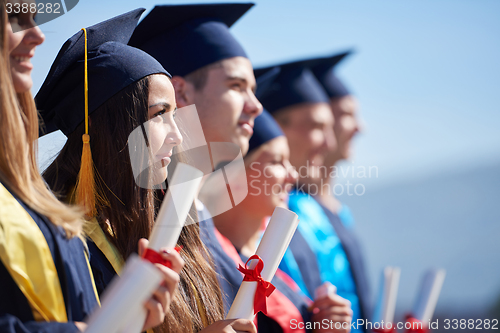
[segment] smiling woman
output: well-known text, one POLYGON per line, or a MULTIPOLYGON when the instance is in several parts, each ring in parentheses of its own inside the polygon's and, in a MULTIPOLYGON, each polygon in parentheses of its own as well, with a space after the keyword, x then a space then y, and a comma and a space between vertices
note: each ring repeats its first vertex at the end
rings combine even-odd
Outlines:
MULTIPOLYGON (((36 47, 44 42, 45 37, 34 21, 36 13, 29 10, 16 10, 13 8, 8 15, 10 25, 7 31, 9 42, 10 62, 11 72, 15 89, 17 93, 23 93, 29 91, 33 84, 31 73, 33 66, 30 59, 34 56, 36 47)), ((20 1, 12 0, 7 3, 13 5, 18 4, 22 6, 24 4, 28 5, 35 2, 31 1, 20 1)))

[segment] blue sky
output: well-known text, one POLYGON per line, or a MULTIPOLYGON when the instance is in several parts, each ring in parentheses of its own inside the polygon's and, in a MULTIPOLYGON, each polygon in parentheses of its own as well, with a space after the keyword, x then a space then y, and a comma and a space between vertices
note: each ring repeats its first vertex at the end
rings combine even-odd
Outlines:
MULTIPOLYGON (((378 184, 411 179, 488 163, 500 160, 500 67, 498 63, 500 56, 500 2, 493 0, 424 0, 414 1, 392 0, 261 0, 231 29, 245 48, 256 67, 289 60, 331 54, 338 51, 354 48, 357 52, 339 67, 338 74, 353 91, 360 101, 362 118, 366 126, 366 132, 357 138, 354 165, 365 166, 377 166, 379 170, 378 184)), ((38 48, 33 62, 35 66, 33 92, 38 91, 53 60, 64 41, 80 29, 138 7, 145 7, 148 11, 159 2, 146 0, 138 1, 121 0, 109 1, 80 0, 79 4, 67 14, 40 27, 46 34, 46 42, 38 48)), ((63 136, 57 134, 40 140, 40 156, 43 161, 58 150, 54 147, 61 143, 63 136)), ((193 1, 174 1, 162 3, 193 3, 193 1)))

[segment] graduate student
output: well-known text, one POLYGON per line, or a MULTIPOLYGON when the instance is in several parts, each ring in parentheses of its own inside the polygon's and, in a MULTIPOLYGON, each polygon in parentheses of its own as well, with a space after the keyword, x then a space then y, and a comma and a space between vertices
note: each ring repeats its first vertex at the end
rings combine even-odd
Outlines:
MULTIPOLYGON (((276 207, 288 208, 288 192, 296 181, 297 174, 290 164, 289 159, 289 149, 287 140, 279 126, 269 113, 265 111, 255 120, 254 132, 249 145, 249 152, 244 159, 248 181, 250 187, 248 196, 239 205, 224 213, 214 217, 214 222, 219 232, 218 237, 226 253, 231 256, 233 262, 223 263, 229 267, 225 272, 231 272, 236 277, 225 277, 241 282, 242 276, 239 271, 231 271, 230 268, 247 261, 249 257, 255 253, 267 219, 273 212, 276 207)), ((320 324, 324 319, 335 322, 346 322, 345 329, 335 330, 334 326, 325 329, 318 325, 316 329, 307 329, 314 332, 348 332, 352 313, 348 302, 337 295, 331 296, 336 303, 334 308, 327 300, 318 300, 315 304, 304 295, 288 275, 278 270, 272 282, 277 289, 268 299, 267 317, 259 312, 258 321, 259 332, 306 332, 306 327, 314 328, 314 322, 320 324)), ((234 297, 239 285, 231 290, 226 290, 227 294, 234 297)))
MULTIPOLYGON (((55 160, 45 171, 44 176, 51 188, 65 200, 84 205, 88 221, 85 229, 91 254, 91 263, 99 292, 103 292, 113 276, 120 273, 125 259, 137 250, 137 241, 142 237, 148 238, 161 202, 153 186, 167 179, 169 156, 182 139, 174 119, 176 108, 176 100, 169 73, 153 58, 141 50, 126 45, 144 9, 139 9, 87 28, 88 52, 88 113, 85 108, 84 79, 85 49, 85 34, 79 31, 63 45, 42 87, 35 98, 45 124, 45 133, 60 129, 69 139, 55 160), (142 150, 140 145, 130 146, 129 135, 136 128, 143 129, 147 145, 143 152, 152 156, 152 166, 145 169, 145 176, 151 186, 146 188, 138 185, 134 176, 129 151, 142 150), (82 181, 81 173, 92 173, 92 166, 82 163, 90 154, 93 160, 94 178, 82 181)), ((222 317, 222 302, 215 274, 209 263, 196 226, 192 225, 184 228, 179 241, 183 247, 181 253, 185 265, 180 274, 179 292, 170 294, 171 306, 159 331, 172 332, 217 332, 234 330, 254 332, 254 326, 248 321, 219 321, 222 317)), ((176 252, 169 250, 162 255, 172 262, 172 270, 180 271, 182 261, 176 252)))
POLYGON ((34 150, 38 132, 38 115, 29 91, 32 85, 31 74, 32 65, 28 59, 33 56, 36 46, 43 42, 44 36, 35 24, 32 13, 6 14, 6 1, 0 0, 0 286, 0 332, 77 332, 84 329, 83 320, 99 303, 86 257, 86 249, 80 237, 81 225, 81 216, 79 212, 59 202, 46 187, 42 178, 38 172, 34 150))
POLYGON ((324 164, 326 172, 321 172, 319 177, 314 179, 320 190, 315 198, 320 203, 331 222, 341 242, 349 261, 355 283, 360 306, 360 317, 368 319, 371 313, 370 295, 364 261, 359 241, 353 231, 354 223, 353 217, 348 207, 337 199, 334 195, 333 186, 332 171, 338 162, 352 158, 352 140, 359 132, 361 128, 358 116, 358 107, 356 99, 335 73, 336 66, 353 52, 348 51, 328 57, 312 59, 309 61, 311 70, 323 87, 329 98, 329 102, 334 118, 334 132, 338 146, 332 151, 325 154, 324 164))
MULTIPOLYGON (((361 311, 358 291, 349 259, 345 250, 342 241, 337 234, 334 226, 338 221, 338 217, 327 213, 315 197, 321 191, 317 184, 321 179, 321 173, 324 169, 326 156, 337 149, 337 143, 333 132, 334 118, 329 105, 329 99, 321 84, 311 70, 311 62, 300 61, 280 65, 280 74, 265 85, 271 87, 260 94, 259 98, 267 109, 271 112, 282 128, 291 146, 290 161, 300 174, 295 187, 290 196, 289 205, 290 209, 298 214, 301 222, 280 267, 291 276, 306 294, 312 296, 317 288, 327 281, 336 286, 338 295, 350 301, 353 312, 352 320, 355 321, 359 318, 365 318, 361 311)), ((256 70, 257 77, 269 71, 270 67, 256 70)))
MULTIPOLYGON (((241 45, 230 33, 229 28, 254 5, 252 4, 228 4, 178 5, 165 5, 157 6, 140 22, 129 43, 149 53, 171 71, 178 108, 195 104, 200 119, 203 132, 207 142, 230 142, 239 146, 243 155, 248 151, 248 142, 253 132, 254 119, 262 112, 262 106, 255 96, 254 91, 256 87, 252 65, 241 45)), ((202 239, 214 258, 216 268, 220 277, 219 281, 224 291, 235 285, 239 285, 239 281, 228 281, 225 277, 231 277, 236 267, 228 267, 223 264, 232 261, 217 241, 215 228, 210 214, 201 202, 197 201, 202 239), (226 275, 225 268, 230 270, 226 275)), ((229 310, 228 298, 225 298, 225 311, 229 310)))

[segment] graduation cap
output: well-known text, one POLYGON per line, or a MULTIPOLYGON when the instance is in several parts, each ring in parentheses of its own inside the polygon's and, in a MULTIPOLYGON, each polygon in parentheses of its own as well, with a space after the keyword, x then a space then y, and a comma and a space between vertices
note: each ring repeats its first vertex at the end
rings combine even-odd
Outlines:
POLYGON ((254 123, 253 134, 249 141, 249 152, 274 139, 281 136, 285 136, 282 130, 277 122, 267 110, 264 110, 260 116, 256 117, 254 123))
POLYGON ((300 63, 290 63, 257 69, 254 72, 259 86, 256 96, 266 109, 272 114, 286 107, 298 104, 307 103, 328 103, 328 97, 321 85, 309 68, 300 63))
POLYGON ((346 96, 351 94, 346 87, 336 75, 335 76, 334 70, 338 63, 339 63, 345 58, 349 55, 353 53, 352 51, 347 51, 342 53, 334 55, 330 57, 319 58, 310 60, 310 68, 325 90, 330 98, 337 98, 346 96))
POLYGON ((85 58, 85 40, 87 38, 88 90, 88 113, 91 114, 110 98, 131 84, 149 75, 162 73, 171 76, 155 59, 143 51, 127 45, 141 15, 145 9, 137 9, 87 28, 85 37, 84 31, 78 32, 65 42, 52 65, 48 75, 35 98, 36 105, 42 117, 44 128, 40 129, 40 134, 44 135, 60 129, 67 136, 75 130, 85 119, 85 97, 84 90, 85 58))
POLYGON ((60 129, 67 137, 85 120, 85 133, 82 138, 83 144, 80 171, 78 175, 75 190, 75 201, 84 207, 87 216, 92 217, 96 215, 96 202, 102 205, 107 205, 105 197, 101 195, 94 178, 94 170, 90 148, 90 137, 88 133, 89 115, 95 111, 105 102, 128 86, 152 74, 161 74, 170 75, 155 59, 143 51, 126 45, 130 38, 144 9, 137 9, 82 30, 66 41, 59 52, 51 68, 47 77, 35 98, 35 102, 43 120, 46 130, 40 129, 43 135, 60 129))
POLYGON ((219 4, 160 5, 156 7, 140 22, 130 40, 129 45, 139 48, 149 53, 164 65, 174 75, 184 76, 200 68, 221 60, 237 56, 248 57, 242 47, 229 31, 231 26, 255 4, 249 3, 223 3, 219 4))

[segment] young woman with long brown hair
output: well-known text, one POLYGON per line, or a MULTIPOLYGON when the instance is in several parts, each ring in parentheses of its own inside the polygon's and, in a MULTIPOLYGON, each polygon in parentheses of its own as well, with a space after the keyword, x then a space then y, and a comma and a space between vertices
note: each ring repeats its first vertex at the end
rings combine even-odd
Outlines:
MULTIPOLYGON (((133 31, 143 10, 137 10, 88 28, 88 54, 89 88, 88 133, 84 122, 83 67, 84 52, 81 45, 83 33, 75 34, 62 48, 45 82, 36 98, 47 132, 59 129, 69 138, 57 157, 44 173, 44 177, 54 192, 64 200, 86 205, 86 213, 89 221, 85 227, 91 256, 91 264, 99 292, 103 292, 111 278, 120 271, 124 260, 137 250, 137 239, 149 236, 164 193, 160 190, 155 190, 153 185, 165 181, 172 150, 183 141, 173 117, 176 111, 175 93, 168 74, 158 62, 142 51, 125 45, 133 31), (141 175, 151 186, 138 185, 131 162, 130 151, 139 151, 145 147, 133 145, 128 136, 136 129, 144 131, 147 153, 154 159, 141 175), (96 203, 88 205, 88 201, 82 202, 77 195, 83 186, 79 180, 79 175, 83 172, 82 148, 89 143, 95 175, 90 196, 96 203), (90 135, 90 142, 82 143, 83 134, 90 135)), ((161 331, 166 332, 228 332, 235 331, 256 332, 253 323, 245 320, 222 321, 223 313, 222 300, 215 272, 211 266, 210 258, 200 239, 198 225, 192 224, 183 228, 178 244, 182 246, 181 257, 186 263, 180 275, 180 291, 175 295, 161 331)))
MULTIPOLYGON (((73 332, 84 329, 83 319, 99 304, 86 256, 88 252, 79 236, 82 222, 80 211, 69 207, 57 200, 46 186, 37 168, 35 156, 35 144, 38 137, 38 115, 29 90, 32 86, 31 73, 32 66, 29 60, 33 55, 36 46, 42 43, 44 38, 39 28, 35 26, 33 13, 16 12, 14 5, 22 2, 0 0, 0 285, 0 332, 73 332)), ((155 293, 156 298, 148 301, 149 314, 145 328, 160 324, 168 304, 169 290, 175 291, 177 274, 161 266, 167 284, 155 293)), ((183 266, 180 258, 176 257, 171 260, 177 266, 183 266)))

